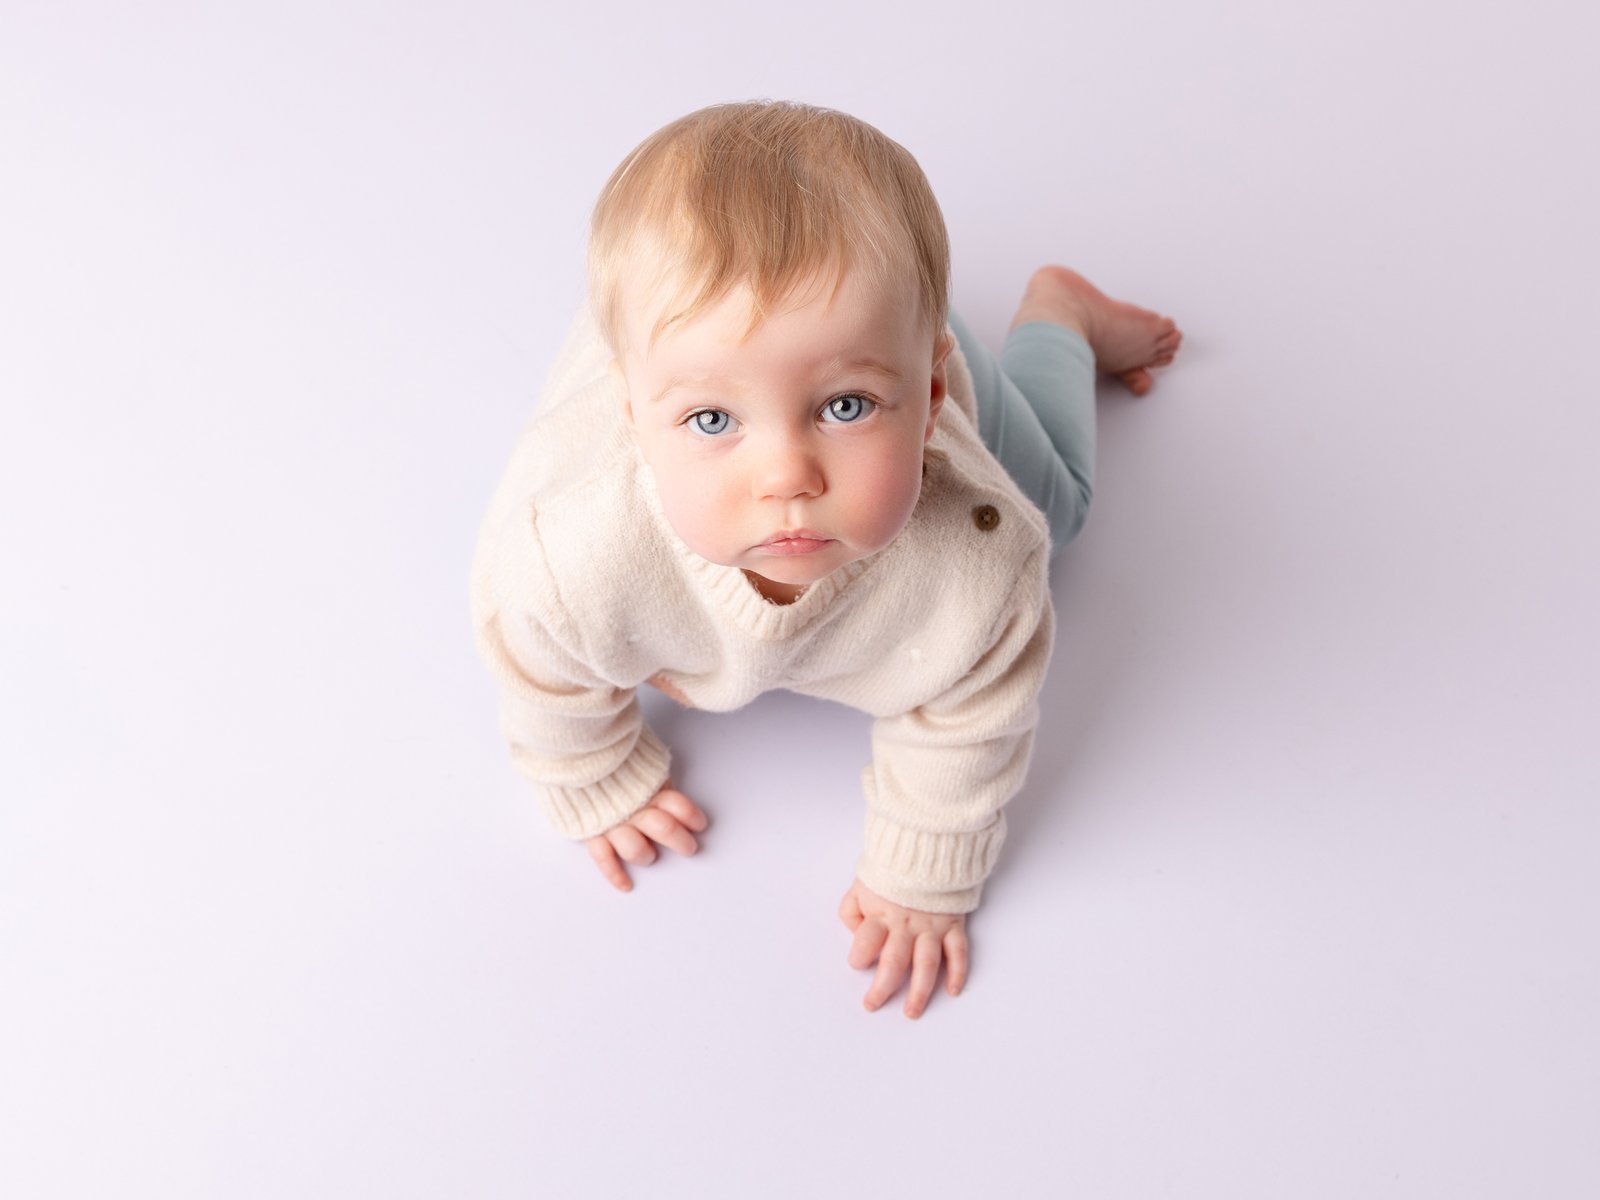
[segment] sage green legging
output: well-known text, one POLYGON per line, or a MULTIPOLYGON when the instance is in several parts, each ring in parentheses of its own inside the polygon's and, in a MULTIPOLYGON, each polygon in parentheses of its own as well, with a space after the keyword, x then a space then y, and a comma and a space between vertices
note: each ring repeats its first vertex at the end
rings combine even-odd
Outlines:
POLYGON ((1043 321, 1025 323, 1008 334, 999 362, 953 310, 948 318, 974 379, 980 437, 1024 492, 1046 514, 1054 553, 1063 548, 1082 527, 1091 501, 1095 452, 1095 364, 1092 350, 1081 336, 1061 326, 1043 321))

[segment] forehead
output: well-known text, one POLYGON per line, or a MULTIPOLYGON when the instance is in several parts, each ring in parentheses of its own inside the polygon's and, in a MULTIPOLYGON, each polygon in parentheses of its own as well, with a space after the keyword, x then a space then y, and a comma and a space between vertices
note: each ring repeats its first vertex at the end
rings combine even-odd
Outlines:
POLYGON ((732 367, 778 365, 793 369, 876 364, 896 369, 913 361, 931 340, 909 286, 884 286, 865 274, 849 271, 814 276, 757 315, 754 290, 741 283, 689 320, 668 325, 651 343, 648 332, 658 310, 644 303, 629 304, 625 310, 634 367, 653 373, 676 372, 719 363, 732 367))

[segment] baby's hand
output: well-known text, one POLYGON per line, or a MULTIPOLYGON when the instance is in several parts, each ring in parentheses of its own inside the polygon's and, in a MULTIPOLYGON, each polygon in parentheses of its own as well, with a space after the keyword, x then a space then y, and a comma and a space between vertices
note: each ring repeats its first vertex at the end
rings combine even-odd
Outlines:
POLYGON ((910 966, 911 982, 903 1013, 913 1020, 921 1015, 935 987, 942 956, 948 959, 947 990, 952 997, 961 992, 967 975, 968 949, 964 914, 937 914, 900 906, 871 891, 857 879, 846 894, 839 909, 840 920, 856 934, 848 957, 849 966, 862 970, 876 960, 879 968, 863 1002, 869 1011, 875 1010, 895 993, 910 966))
POLYGON ((709 823, 706 814, 683 793, 673 788, 669 780, 646 805, 621 824, 583 842, 603 876, 621 891, 631 891, 633 886, 622 860, 641 866, 655 861, 658 855, 653 841, 685 855, 693 855, 699 846, 692 832, 703 832, 709 823))

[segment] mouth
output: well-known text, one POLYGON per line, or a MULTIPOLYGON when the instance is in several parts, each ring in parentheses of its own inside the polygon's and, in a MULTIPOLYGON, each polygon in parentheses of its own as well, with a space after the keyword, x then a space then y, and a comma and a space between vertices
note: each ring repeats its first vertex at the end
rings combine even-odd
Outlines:
POLYGON ((763 552, 781 555, 800 555, 813 553, 832 543, 832 539, 828 538, 821 534, 807 529, 781 531, 758 545, 763 552))

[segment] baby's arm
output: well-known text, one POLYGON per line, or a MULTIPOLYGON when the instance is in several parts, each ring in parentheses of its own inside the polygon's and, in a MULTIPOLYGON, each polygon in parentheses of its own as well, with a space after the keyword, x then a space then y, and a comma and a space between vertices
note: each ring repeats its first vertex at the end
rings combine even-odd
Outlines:
POLYGON ((1049 660, 1053 626, 1041 547, 1037 560, 1018 575, 1019 583, 1037 570, 1037 588, 1018 587, 1011 610, 1001 618, 985 648, 954 686, 908 713, 878 719, 873 730, 874 763, 863 775, 868 804, 865 849, 839 915, 856 934, 849 965, 859 968, 879 959, 879 970, 866 1000, 869 1010, 889 999, 911 966, 906 1016, 919 1016, 933 989, 941 955, 949 959, 948 991, 955 996, 965 984, 968 954, 964 915, 975 908, 1006 833, 1002 809, 1021 787, 1030 757, 1040 689, 1049 660))
POLYGON ((669 753, 643 721, 635 691, 606 681, 587 665, 577 647, 582 645, 558 604, 548 599, 555 589, 520 588, 518 592, 547 597, 541 604, 507 602, 504 575, 540 581, 536 558, 502 560, 480 553, 480 567, 473 583, 477 646, 502 685, 502 727, 517 767, 534 782, 545 811, 559 832, 584 842, 603 875, 622 891, 632 888, 623 860, 642 865, 657 857, 651 839, 688 855, 698 848, 692 833, 706 828, 706 815, 668 780, 669 753))
POLYGON ((950 914, 929 913, 900 906, 873 892, 857 879, 845 895, 838 916, 855 935, 849 956, 849 965, 860 970, 878 961, 878 970, 863 1002, 868 1011, 875 1010, 897 991, 909 967, 912 977, 903 1014, 915 1020, 922 1014, 935 986, 942 957, 948 963, 946 990, 952 997, 961 993, 967 974, 968 949, 964 913, 950 914))
POLYGON ((1053 623, 1048 603, 1013 613, 980 659, 944 694, 902 715, 879 718, 873 729, 873 761, 863 778, 867 801, 866 844, 856 872, 859 879, 879 894, 904 906, 930 913, 968 912, 976 908, 1007 831, 1002 809, 1022 787, 1030 757, 1037 716, 1037 697, 1049 659, 1053 623))

